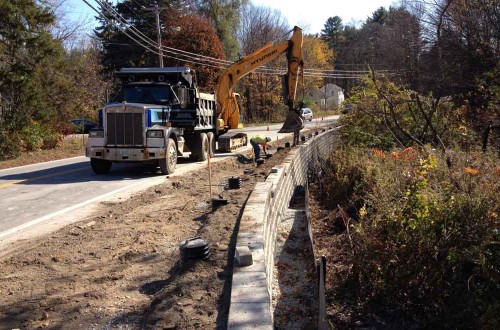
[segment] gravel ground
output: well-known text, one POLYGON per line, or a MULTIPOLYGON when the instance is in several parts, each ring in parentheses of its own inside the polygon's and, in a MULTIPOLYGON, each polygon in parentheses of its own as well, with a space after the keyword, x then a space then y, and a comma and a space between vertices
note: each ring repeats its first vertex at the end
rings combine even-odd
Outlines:
POLYGON ((314 258, 310 246, 307 228, 307 220, 304 205, 304 196, 299 196, 292 204, 290 209, 285 212, 278 224, 278 230, 275 251, 275 262, 273 284, 273 302, 275 329, 311 329, 316 327, 318 311, 317 306, 317 296, 316 275, 313 262, 314 258))

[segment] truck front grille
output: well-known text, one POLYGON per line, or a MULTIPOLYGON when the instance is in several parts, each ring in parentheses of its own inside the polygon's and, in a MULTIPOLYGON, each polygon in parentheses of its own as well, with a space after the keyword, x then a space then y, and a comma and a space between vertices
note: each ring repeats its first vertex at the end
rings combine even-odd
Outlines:
POLYGON ((143 117, 142 113, 107 113, 107 145, 118 145, 141 146, 144 144, 143 127, 143 117))

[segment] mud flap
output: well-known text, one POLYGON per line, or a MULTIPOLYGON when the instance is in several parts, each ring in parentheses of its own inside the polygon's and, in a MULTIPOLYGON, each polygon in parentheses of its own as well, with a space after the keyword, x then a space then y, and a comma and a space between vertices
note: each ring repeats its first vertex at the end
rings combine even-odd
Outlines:
POLYGON ((278 132, 279 133, 290 133, 297 132, 304 128, 305 124, 304 119, 298 112, 293 110, 289 110, 286 116, 285 121, 282 127, 278 132))

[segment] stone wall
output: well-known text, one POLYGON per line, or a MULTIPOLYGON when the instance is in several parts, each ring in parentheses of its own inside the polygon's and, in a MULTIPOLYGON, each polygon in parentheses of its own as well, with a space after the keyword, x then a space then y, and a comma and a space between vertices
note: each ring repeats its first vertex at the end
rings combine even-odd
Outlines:
POLYGON ((234 268, 232 286, 231 301, 228 324, 228 329, 273 329, 273 317, 271 311, 271 305, 274 259, 274 253, 277 222, 288 205, 297 185, 306 185, 308 165, 313 162, 321 155, 326 155, 332 150, 336 136, 335 129, 326 129, 326 131, 317 135, 313 132, 305 134, 312 136, 298 148, 291 151, 282 164, 276 167, 276 173, 271 173, 264 182, 258 183, 249 198, 243 213, 237 238, 236 248, 243 253, 251 254, 253 262, 250 266, 240 267, 236 263, 234 268))

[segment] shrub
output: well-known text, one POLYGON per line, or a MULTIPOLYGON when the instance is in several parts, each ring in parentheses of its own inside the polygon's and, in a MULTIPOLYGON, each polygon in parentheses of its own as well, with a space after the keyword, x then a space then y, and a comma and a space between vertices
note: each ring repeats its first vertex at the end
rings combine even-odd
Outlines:
POLYGON ((0 160, 4 160, 18 156, 21 150, 20 145, 20 140, 18 135, 12 133, 5 129, 0 129, 0 160))
POLYGON ((367 78, 364 82, 364 86, 353 89, 349 102, 353 105, 350 111, 340 120, 345 127, 342 133, 343 142, 350 145, 355 145, 388 150, 393 147, 423 146, 429 144, 442 150, 449 148, 468 146, 475 144, 480 145, 480 138, 473 130, 469 129, 464 117, 464 109, 454 107, 451 101, 444 99, 436 99, 431 95, 426 96, 393 83, 386 78, 378 80, 367 78))
POLYGON ((28 123, 18 130, 7 127, 0 130, 0 159, 3 160, 18 156, 21 151, 33 151, 41 149, 49 149, 57 147, 61 141, 61 134, 57 132, 57 130, 43 126, 37 122, 32 121, 28 121, 28 123))
POLYGON ((22 149, 27 151, 31 151, 38 150, 42 147, 43 143, 44 137, 46 133, 42 126, 36 122, 31 122, 23 127, 21 131, 22 139, 22 149))
POLYGON ((358 312, 363 315, 376 314, 410 322, 419 327, 467 328, 477 326, 484 328, 498 328, 500 324, 500 210, 500 169, 493 158, 488 155, 458 152, 436 153, 429 149, 407 149, 386 153, 377 149, 370 150, 354 148, 335 152, 323 167, 323 192, 319 194, 325 207, 345 209, 349 231, 343 233, 345 249, 350 251, 352 267, 349 275, 341 279, 341 285, 332 292, 338 298, 346 292, 354 293, 358 312))

